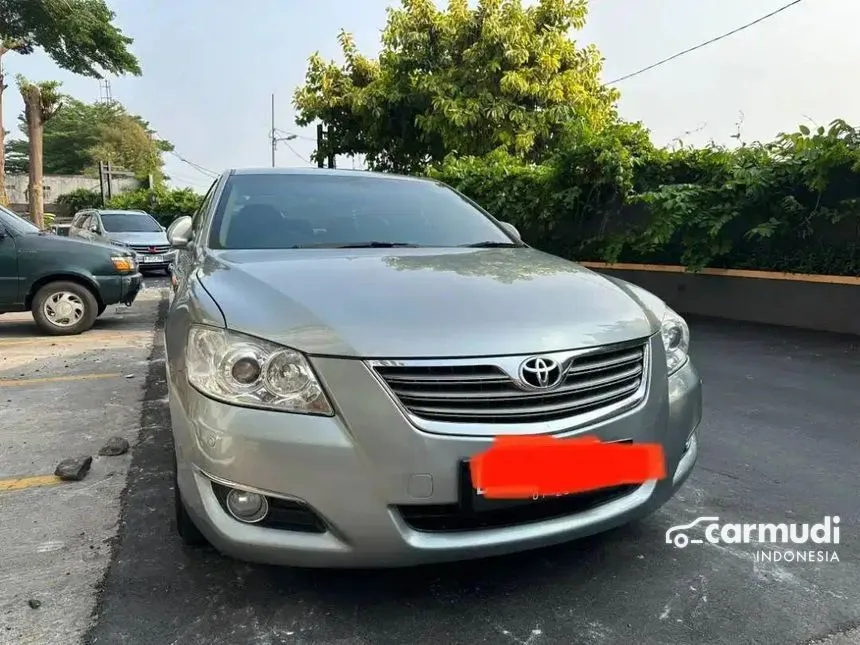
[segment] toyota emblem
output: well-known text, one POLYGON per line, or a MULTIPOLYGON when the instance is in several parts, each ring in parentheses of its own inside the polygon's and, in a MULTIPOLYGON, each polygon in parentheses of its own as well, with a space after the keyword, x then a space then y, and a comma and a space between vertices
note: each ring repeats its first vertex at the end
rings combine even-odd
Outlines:
POLYGON ((522 384, 533 389, 549 389, 555 387, 561 382, 564 375, 562 368, 556 360, 546 357, 533 357, 526 360, 520 365, 519 372, 519 378, 522 384))

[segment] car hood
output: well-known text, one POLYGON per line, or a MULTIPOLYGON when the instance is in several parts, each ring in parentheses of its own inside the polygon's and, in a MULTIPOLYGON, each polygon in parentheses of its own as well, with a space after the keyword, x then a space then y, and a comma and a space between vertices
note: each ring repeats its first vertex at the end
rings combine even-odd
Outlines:
POLYGON ((168 244, 168 239, 165 232, 117 232, 113 233, 107 232, 106 237, 116 243, 134 245, 141 245, 164 246, 168 244))
POLYGON ((110 252, 128 252, 128 249, 121 249, 114 244, 98 241, 46 233, 27 233, 28 239, 37 240, 38 248, 43 251, 51 249, 55 249, 60 252, 67 251, 86 251, 90 250, 94 251, 99 249, 110 252))
POLYGON ((219 306, 228 328, 277 342, 311 354, 379 358, 459 357, 538 353, 587 347, 647 337, 659 330, 660 314, 646 307, 633 290, 574 263, 530 248, 362 250, 316 249, 209 252, 197 276, 219 306))

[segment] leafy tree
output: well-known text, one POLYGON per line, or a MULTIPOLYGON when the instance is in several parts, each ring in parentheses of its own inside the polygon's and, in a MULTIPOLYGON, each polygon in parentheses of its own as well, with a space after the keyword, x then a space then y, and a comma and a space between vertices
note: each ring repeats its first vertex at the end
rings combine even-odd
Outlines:
MULTIPOLYGON (((107 7, 105 0, 3 0, 0 4, 0 62, 7 53, 31 54, 39 46, 61 67, 77 74, 101 79, 104 73, 119 75, 129 73, 139 76, 141 72, 137 58, 127 50, 133 41, 112 23, 116 15, 107 7)), ((2 107, 3 91, 7 88, 0 70, 0 149, 5 149, 5 134, 2 121, 2 107)), ((4 155, 0 155, 0 203, 6 204, 4 155)))
POLYGON ((18 86, 25 104, 25 117, 28 130, 29 154, 29 211, 31 222, 41 229, 45 228, 42 180, 43 176, 42 159, 43 155, 42 140, 44 123, 48 122, 62 106, 58 82, 52 81, 32 83, 19 74, 17 78, 18 86))
MULTIPOLYGON (((44 173, 49 174, 96 174, 98 161, 110 161, 115 168, 132 171, 138 179, 145 179, 151 173, 158 184, 163 178, 163 163, 161 152, 174 149, 171 143, 156 138, 148 123, 138 116, 129 114, 121 104, 99 102, 90 104, 65 96, 63 110, 46 125, 44 135, 44 173)), ((9 173, 27 173, 27 143, 23 140, 11 140, 6 145, 6 162, 9 173)), ((26 127, 22 118, 19 127, 26 134, 26 127)))
POLYGON ((390 9, 382 38, 383 49, 377 60, 360 55, 350 34, 343 31, 338 35, 346 64, 327 62, 317 53, 310 57, 304 84, 294 94, 298 125, 307 125, 318 119, 334 130, 330 145, 315 154, 364 154, 370 167, 403 171, 417 170, 450 154, 480 156, 498 148, 523 158, 537 161, 545 155, 568 122, 579 119, 595 129, 615 120, 617 93, 599 82, 603 59, 593 46, 578 47, 567 34, 584 26, 588 0, 540 0, 528 7, 520 0, 481 0, 471 9, 467 0, 449 0, 447 10, 438 10, 433 0, 401 0, 401 8, 390 9))
POLYGON ((203 196, 189 188, 177 189, 170 190, 163 187, 157 187, 153 189, 143 189, 117 195, 110 200, 107 206, 113 208, 143 210, 153 215, 162 225, 166 226, 176 218, 185 215, 193 215, 199 208, 202 202, 203 196))

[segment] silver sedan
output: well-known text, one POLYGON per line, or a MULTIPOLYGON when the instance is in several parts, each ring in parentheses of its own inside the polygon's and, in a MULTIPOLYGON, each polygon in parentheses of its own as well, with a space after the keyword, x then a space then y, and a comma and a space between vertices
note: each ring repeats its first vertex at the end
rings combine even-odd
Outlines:
MULTIPOLYGON (((697 430, 701 416, 701 382, 690 356, 687 323, 658 298, 640 288, 527 246, 514 227, 498 220, 450 187, 434 181, 351 170, 228 170, 213 184, 198 215, 174 221, 167 233, 177 251, 173 297, 165 325, 169 395, 176 460, 176 521, 181 538, 190 545, 208 542, 222 552, 246 561, 311 567, 398 566, 481 557, 546 546, 594 534, 646 516, 668 501, 688 477, 697 459, 697 430), (500 499, 481 493, 468 463, 504 436, 589 437, 605 442, 658 445, 662 450, 665 475, 544 497, 500 499)), ((564 467, 574 471, 583 467, 574 460, 564 467)))

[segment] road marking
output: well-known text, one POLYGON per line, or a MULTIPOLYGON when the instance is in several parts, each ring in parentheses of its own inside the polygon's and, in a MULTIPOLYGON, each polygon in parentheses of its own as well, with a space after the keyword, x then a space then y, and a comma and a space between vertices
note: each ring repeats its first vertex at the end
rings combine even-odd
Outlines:
POLYGON ((54 475, 41 475, 28 477, 7 479, 0 479, 0 492, 22 490, 30 488, 49 486, 58 484, 64 481, 54 475))
POLYGON ((0 379, 0 387, 10 386, 11 387, 18 386, 35 385, 47 383, 73 381, 118 378, 122 375, 119 373, 109 373, 105 374, 86 374, 51 377, 21 378, 17 379, 0 379))

